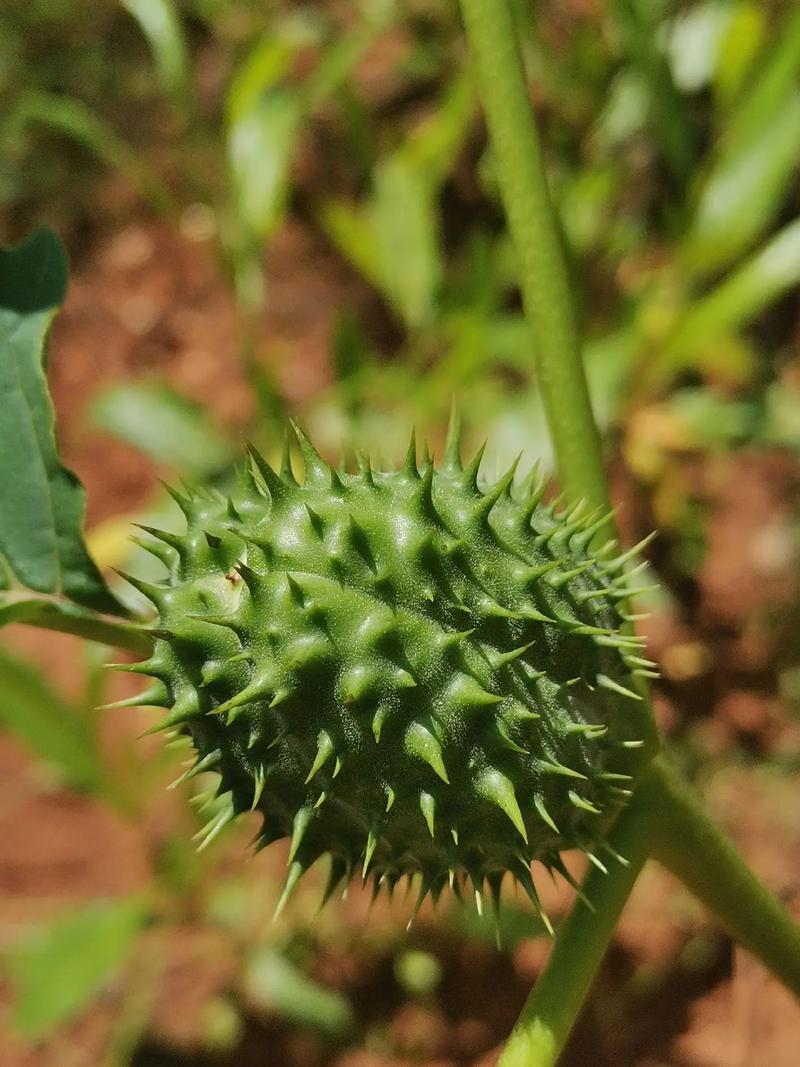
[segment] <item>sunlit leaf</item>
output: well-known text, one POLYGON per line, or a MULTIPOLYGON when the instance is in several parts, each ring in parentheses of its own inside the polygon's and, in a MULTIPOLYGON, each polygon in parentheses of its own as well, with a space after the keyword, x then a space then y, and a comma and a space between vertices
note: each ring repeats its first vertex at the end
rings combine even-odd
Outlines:
POLYGON ((431 318, 443 268, 439 243, 438 218, 431 188, 422 171, 403 155, 399 153, 380 162, 375 170, 372 218, 379 249, 382 287, 408 327, 412 329, 418 328, 431 318))
POLYGON ((244 978, 244 988, 247 998, 253 1005, 306 1028, 312 1029, 331 1038, 345 1038, 353 1029, 354 1017, 351 1005, 341 993, 324 987, 311 980, 288 959, 267 945, 254 950, 247 962, 244 978))
POLYGON ((762 5, 752 0, 740 0, 732 6, 729 22, 720 40, 714 76, 714 86, 717 99, 724 106, 731 102, 745 86, 745 82, 764 42, 768 26, 768 16, 762 5))
POLYGON ((318 210, 318 218, 327 235, 345 257, 351 262, 367 281, 380 288, 382 280, 381 258, 376 233, 368 213, 363 207, 343 200, 330 200, 323 203, 318 210))
POLYGON ((88 554, 82 536, 85 494, 77 478, 59 461, 54 434, 54 415, 43 368, 45 338, 55 311, 64 298, 67 282, 67 259, 63 245, 53 231, 42 227, 19 247, 0 251, 0 482, 0 555, 5 573, 5 587, 20 586, 46 594, 62 594, 87 607, 113 613, 121 611, 88 554))
POLYGON ((250 233, 260 238, 270 234, 281 220, 288 192, 288 179, 303 113, 300 94, 281 84, 297 47, 287 40, 269 37, 259 43, 236 74, 229 91, 226 103, 227 150, 238 215, 250 233))
POLYGON ((147 906, 139 898, 125 898, 120 900, 96 901, 63 915, 52 924, 38 929, 14 949, 9 960, 14 994, 12 1021, 16 1029, 30 1040, 42 1038, 57 1025, 80 1014, 120 968, 130 953, 148 916, 147 906))
POLYGON ((800 283, 800 218, 783 229, 707 295, 695 302, 685 315, 671 340, 662 353, 658 363, 659 370, 675 369, 691 362, 693 356, 714 339, 733 333, 790 289, 800 283))
POLYGON ((180 19, 171 0, 121 0, 123 5, 138 23, 148 42, 154 58, 157 73, 163 88, 179 100, 184 98, 189 89, 189 55, 180 19))
POLYGON ((737 151, 724 153, 705 181, 686 244, 686 255, 691 266, 705 270, 715 269, 730 262, 766 228, 780 208, 796 171, 800 152, 800 91, 791 94, 768 118, 745 146, 737 151))
POLYGON ((233 461, 233 447, 211 420, 205 410, 193 404, 165 383, 151 382, 113 386, 101 392, 92 404, 91 417, 95 425, 138 449, 158 463, 165 464, 192 476, 205 476, 218 472, 233 461))

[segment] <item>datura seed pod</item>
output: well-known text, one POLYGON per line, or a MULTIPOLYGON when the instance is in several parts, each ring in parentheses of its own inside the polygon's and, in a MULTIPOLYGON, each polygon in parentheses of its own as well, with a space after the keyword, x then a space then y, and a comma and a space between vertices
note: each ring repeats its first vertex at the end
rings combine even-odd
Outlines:
POLYGON ((148 529, 150 549, 167 565, 167 581, 154 585, 128 578, 157 608, 153 655, 134 669, 155 679, 137 702, 164 706, 169 712, 156 728, 189 734, 198 758, 184 778, 209 770, 218 773, 216 814, 201 836, 205 844, 240 813, 255 810, 262 816, 259 845, 290 838, 286 898, 304 872, 322 855, 330 856, 328 894, 354 872, 391 891, 401 877, 419 875, 420 900, 446 886, 498 893, 504 875, 511 874, 539 907, 530 867, 534 860, 565 875, 561 851, 578 848, 603 867, 604 829, 625 800, 641 759, 628 708, 641 699, 636 675, 650 671, 621 611, 630 591, 628 561, 611 542, 598 551, 594 544, 609 516, 546 505, 535 472, 517 487, 514 466, 490 488, 482 487, 478 474, 482 451, 463 467, 457 426, 452 423, 442 462, 417 461, 414 440, 400 469, 379 473, 362 456, 356 474, 330 468, 299 429, 295 431, 306 471, 298 483, 287 451, 279 474, 253 448, 239 490, 228 499, 204 491, 172 494, 187 518, 183 535, 148 529))

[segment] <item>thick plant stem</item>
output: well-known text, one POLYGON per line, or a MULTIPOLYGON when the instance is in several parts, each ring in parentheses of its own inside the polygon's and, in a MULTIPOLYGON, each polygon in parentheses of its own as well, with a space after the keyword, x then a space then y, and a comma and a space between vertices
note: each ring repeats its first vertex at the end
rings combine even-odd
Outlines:
POLYGON ((547 965, 534 988, 499 1061, 498 1067, 549 1067, 556 1063, 603 957, 624 904, 647 857, 652 828, 652 813, 649 807, 633 802, 618 818, 609 837, 609 844, 628 861, 628 866, 607 875, 592 867, 583 887, 584 897, 592 904, 594 912, 580 898, 560 927, 547 965))
MULTIPOLYGON (((556 1062, 652 840, 662 862, 685 882, 757 956, 793 989, 800 992, 800 934, 779 904, 766 893, 740 857, 661 758, 645 770, 629 805, 611 832, 615 845, 632 863, 626 871, 615 870, 605 879, 592 871, 585 888, 597 911, 594 915, 580 901, 560 931, 549 964, 527 1004, 500 1063, 502 1067, 548 1067, 556 1062)), ((574 500, 582 498, 593 507, 606 507, 608 500, 600 443, 590 404, 563 246, 546 180, 541 149, 507 0, 460 0, 475 64, 509 226, 519 260, 519 275, 526 315, 534 332, 540 385, 564 491, 574 500)), ((652 714, 643 700, 638 724, 647 743, 646 757, 655 749, 652 714)))
POLYGON ((584 499, 591 507, 608 507, 608 494, 602 464, 600 443, 593 415, 581 357, 580 342, 564 248, 546 180, 541 146, 529 98, 523 65, 507 0, 461 0, 464 20, 477 71, 479 90, 487 120, 501 192, 519 264, 519 278, 525 311, 534 333, 539 380, 563 489, 570 500, 584 499))
POLYGON ((699 800, 665 759, 659 756, 637 790, 634 804, 648 808, 654 814, 652 856, 679 878, 694 895, 708 907, 738 941, 764 963, 766 967, 800 998, 800 929, 784 908, 764 887, 750 870, 733 844, 710 818, 699 800))

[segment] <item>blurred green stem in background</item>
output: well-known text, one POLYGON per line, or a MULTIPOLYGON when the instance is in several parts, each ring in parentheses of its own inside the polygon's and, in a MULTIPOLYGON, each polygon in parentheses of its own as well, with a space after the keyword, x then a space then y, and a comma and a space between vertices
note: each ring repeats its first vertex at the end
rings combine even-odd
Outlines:
MULTIPOLYGON (((603 876, 592 870, 584 891, 596 910, 593 915, 580 899, 558 933, 550 960, 521 1015, 499 1067, 550 1067, 560 1055, 638 872, 650 851, 685 883, 779 978, 800 995, 800 932, 781 906, 766 892, 663 757, 657 757, 644 774, 631 801, 611 832, 612 845, 626 857, 629 863, 603 876)), ((608 495, 599 437, 590 404, 564 246, 545 175, 544 161, 508 0, 460 0, 464 20, 476 67, 478 89, 484 105, 500 188, 517 257, 524 308, 536 340, 538 377, 563 487, 568 497, 585 500, 592 507, 608 507, 608 495)), ((645 736, 653 729, 650 710, 641 717, 645 736)))

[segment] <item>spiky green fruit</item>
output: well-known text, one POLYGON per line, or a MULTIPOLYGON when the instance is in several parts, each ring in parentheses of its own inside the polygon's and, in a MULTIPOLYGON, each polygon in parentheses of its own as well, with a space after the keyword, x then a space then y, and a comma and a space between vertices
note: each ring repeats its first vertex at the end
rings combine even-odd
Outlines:
POLYGON ((209 494, 174 495, 188 522, 183 536, 148 530, 170 574, 164 585, 135 584, 159 609, 153 657, 136 668, 157 680, 141 699, 171 709, 157 728, 178 729, 192 737, 198 760, 187 776, 206 769, 218 772, 222 804, 204 836, 206 842, 239 813, 255 809, 263 815, 260 843, 291 838, 287 891, 322 854, 331 856, 331 887, 356 870, 391 889, 402 875, 421 874, 421 895, 470 879, 477 892, 511 872, 536 902, 529 866, 534 859, 564 872, 560 851, 579 847, 601 866, 593 851, 603 843, 603 826, 624 801, 639 742, 625 708, 640 700, 634 675, 648 665, 634 655, 638 642, 624 631, 619 604, 629 592, 623 558, 590 546, 606 517, 544 506, 535 474, 516 490, 513 468, 488 490, 477 482, 481 453, 463 469, 453 426, 442 465, 417 464, 413 440, 403 468, 378 473, 363 459, 356 474, 332 470, 297 430, 306 476, 297 484, 287 455, 278 475, 254 449, 240 491, 227 501, 209 494))

